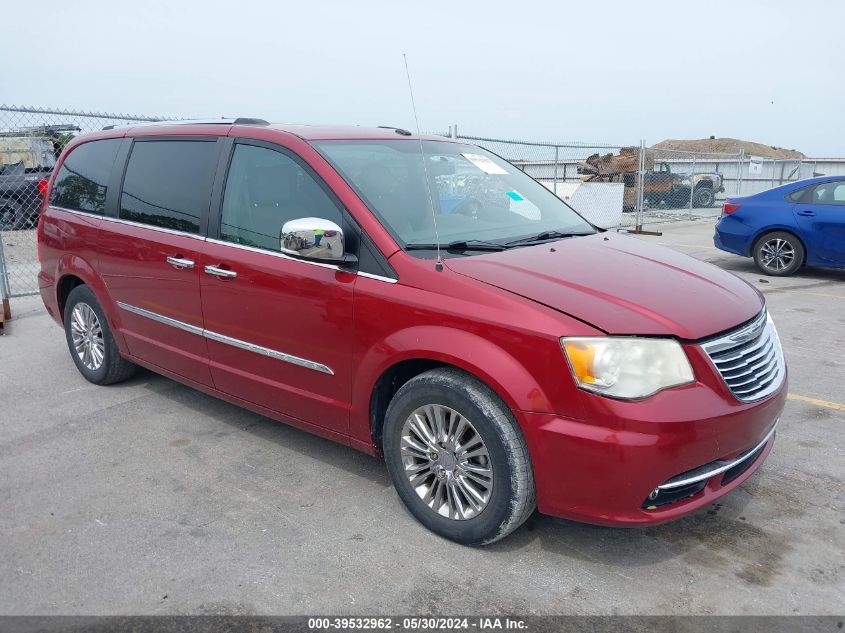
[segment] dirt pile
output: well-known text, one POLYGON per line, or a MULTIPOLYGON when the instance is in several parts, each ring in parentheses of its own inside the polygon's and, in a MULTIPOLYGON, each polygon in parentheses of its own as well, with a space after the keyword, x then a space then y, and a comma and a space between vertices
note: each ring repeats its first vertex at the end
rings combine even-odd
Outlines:
POLYGON ((743 150, 748 155, 779 159, 787 159, 806 158, 802 152, 795 150, 766 145, 759 143, 730 138, 710 138, 706 139, 681 140, 668 139, 652 146, 652 149, 677 150, 697 152, 718 153, 729 153, 736 154, 743 150))

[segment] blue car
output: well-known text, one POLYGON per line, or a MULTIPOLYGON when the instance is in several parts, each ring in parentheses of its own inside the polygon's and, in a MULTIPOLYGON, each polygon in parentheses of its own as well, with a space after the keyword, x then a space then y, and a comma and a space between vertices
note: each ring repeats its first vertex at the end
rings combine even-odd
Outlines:
POLYGON ((750 196, 729 198, 724 202, 722 214, 715 230, 714 243, 719 249, 747 257, 752 257, 761 271, 767 275, 784 276, 791 275, 804 265, 845 268, 845 176, 824 176, 787 184, 750 196))

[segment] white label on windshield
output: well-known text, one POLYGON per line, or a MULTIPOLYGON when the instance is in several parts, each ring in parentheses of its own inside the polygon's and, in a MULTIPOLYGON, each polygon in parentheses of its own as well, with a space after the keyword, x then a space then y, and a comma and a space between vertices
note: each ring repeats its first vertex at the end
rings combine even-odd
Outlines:
POLYGON ((487 157, 482 155, 467 153, 463 153, 462 155, 475 166, 487 174, 508 174, 508 172, 487 157))

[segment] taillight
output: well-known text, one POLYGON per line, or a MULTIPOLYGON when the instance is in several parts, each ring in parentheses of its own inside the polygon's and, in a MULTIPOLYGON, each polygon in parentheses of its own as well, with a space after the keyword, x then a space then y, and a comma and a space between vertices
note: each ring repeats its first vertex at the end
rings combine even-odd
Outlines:
POLYGON ((42 199, 40 207, 43 214, 48 204, 48 194, 49 182, 47 179, 43 179, 38 182, 37 187, 39 193, 42 199))
POLYGON ((731 214, 739 209, 741 205, 725 201, 723 204, 723 215, 731 214))
POLYGON ((37 184, 38 191, 42 198, 41 207, 41 212, 39 215, 36 227, 36 241, 37 259, 40 263, 42 260, 42 222, 48 203, 48 195, 49 181, 46 179, 42 179, 37 184))

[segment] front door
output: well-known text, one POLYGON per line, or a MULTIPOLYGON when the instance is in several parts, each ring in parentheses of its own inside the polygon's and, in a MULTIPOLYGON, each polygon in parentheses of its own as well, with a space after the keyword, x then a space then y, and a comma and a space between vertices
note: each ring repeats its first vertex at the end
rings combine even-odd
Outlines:
POLYGON ((105 282, 120 311, 121 331, 131 354, 137 358, 205 385, 211 385, 206 342, 202 335, 203 326, 199 279, 199 266, 204 240, 204 217, 207 213, 217 153, 214 140, 144 140, 133 142, 121 193, 117 218, 105 218, 100 232, 99 261, 105 282))
POLYGON ((803 196, 800 202, 794 205, 793 210, 808 246, 818 263, 828 262, 838 264, 845 264, 845 181, 834 181, 817 184, 808 194, 803 196))
POLYGON ((319 217, 343 225, 341 206, 300 158, 280 147, 259 143, 236 142, 233 147, 220 210, 219 229, 208 238, 200 268, 201 295, 212 376, 217 389, 297 419, 342 433, 348 432, 353 334, 353 288, 356 277, 333 266, 304 262, 281 254, 281 225, 296 218, 319 217))

